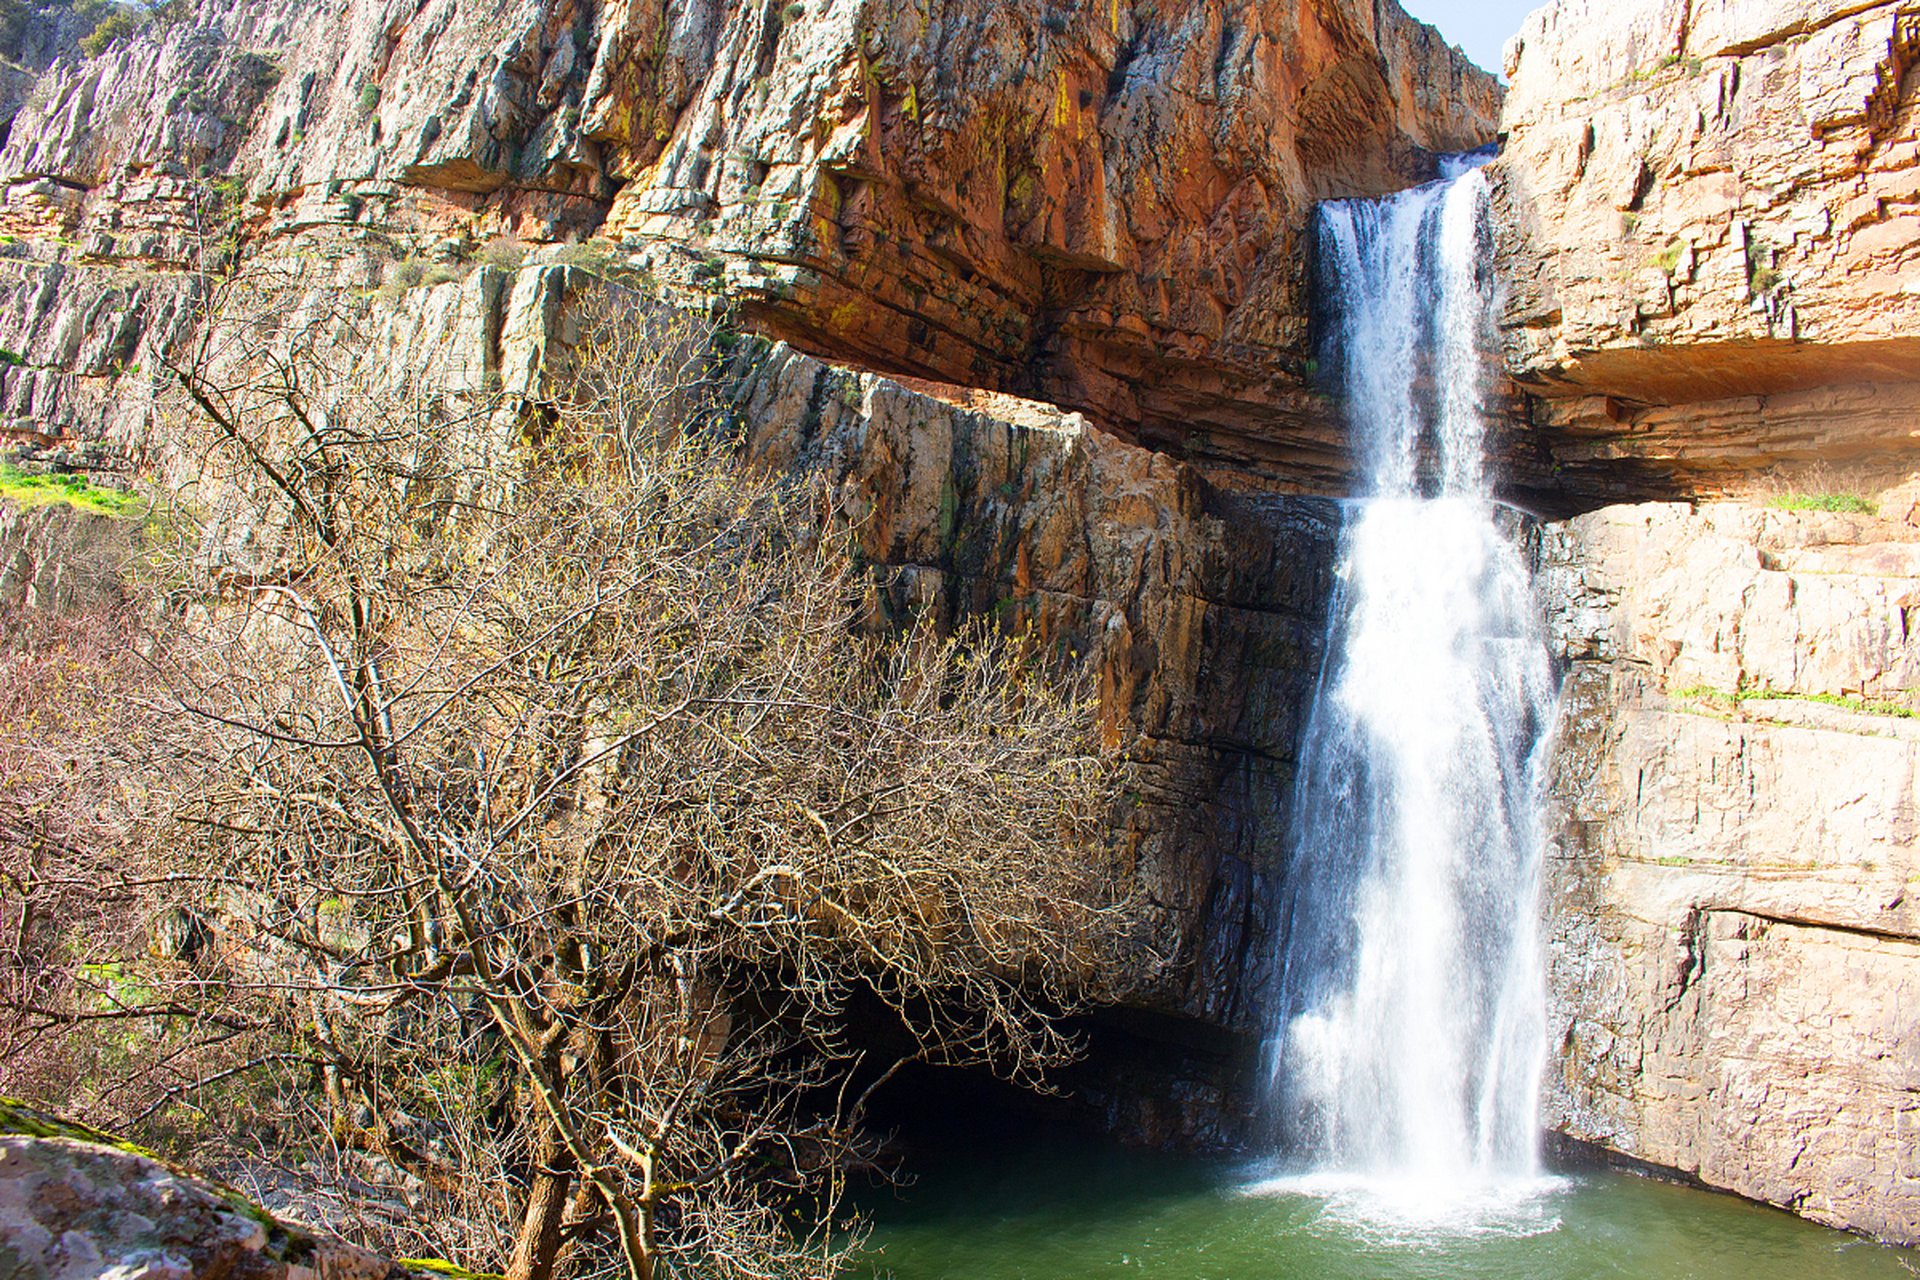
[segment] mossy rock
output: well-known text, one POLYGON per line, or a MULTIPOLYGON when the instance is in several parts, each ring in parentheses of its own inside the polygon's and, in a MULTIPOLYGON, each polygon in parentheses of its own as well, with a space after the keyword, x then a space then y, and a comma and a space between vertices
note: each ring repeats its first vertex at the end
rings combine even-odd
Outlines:
MULTIPOLYGON (((20 1204, 49 1206, 63 1216, 56 1222, 16 1223, 0 1212, 0 1237, 30 1238, 39 1234, 60 1242, 76 1235, 94 1243, 105 1266, 115 1258, 140 1259, 162 1251, 211 1274, 269 1278, 316 1274, 362 1280, 500 1280, 495 1276, 428 1259, 391 1260, 281 1221, 235 1189, 183 1167, 139 1145, 17 1099, 0 1097, 0 1144, 9 1147, 0 1176, 70 1188, 61 1195, 19 1197, 20 1204), (125 1237, 124 1232, 145 1220, 154 1239, 125 1237), (171 1178, 153 1173, 156 1164, 171 1178), (39 1232, 19 1230, 35 1224, 39 1232), (7 1138, 35 1141, 6 1143, 7 1138)), ((13 1247, 9 1273, 24 1280, 52 1274, 52 1268, 13 1247)))

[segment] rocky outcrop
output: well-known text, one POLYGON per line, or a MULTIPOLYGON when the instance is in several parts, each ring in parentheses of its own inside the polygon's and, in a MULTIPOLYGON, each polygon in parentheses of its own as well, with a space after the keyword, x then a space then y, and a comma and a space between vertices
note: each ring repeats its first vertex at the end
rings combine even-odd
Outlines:
POLYGON ((894 371, 1027 394, 1084 411, 1104 426, 1185 456, 1254 465, 1324 487, 1345 473, 1341 440, 1304 382, 1310 349, 1302 230, 1314 199, 1392 190, 1433 174, 1433 152, 1466 149, 1488 138, 1499 93, 1491 80, 1393 5, 1262 3, 1088 6, 1046 11, 959 0, 890 8, 796 3, 717 28, 718 52, 661 150, 637 159, 610 216, 613 233, 693 245, 762 324, 806 347, 894 371))
POLYGON ((1098 673, 1104 732, 1135 764, 1119 839, 1140 896, 1135 971, 1123 977, 1126 1011, 1106 1020, 1101 1033, 1127 1039, 1127 1055, 1157 1044, 1155 1062, 1120 1063, 1116 1047, 1081 1074, 1079 1094, 1110 1130, 1162 1145, 1229 1147, 1248 1136, 1254 1098, 1246 1076, 1266 1025, 1274 884, 1282 867, 1297 743, 1319 663, 1337 539, 1337 508, 1323 500, 1251 497, 1218 491, 1193 467, 1102 433, 1077 414, 1003 395, 840 370, 782 346, 750 362, 735 394, 763 462, 819 469, 841 514, 855 523, 873 583, 869 606, 884 618, 930 608, 940 617, 985 616, 1057 656, 1090 662, 1098 673))
POLYGON ((1879 486, 1915 467, 1919 442, 1902 428, 1911 385, 1920 375, 1920 20, 1912 0, 1857 4, 1803 0, 1643 0, 1625 5, 1560 0, 1534 13, 1507 48, 1506 145, 1493 173, 1509 367, 1521 384, 1547 400, 1535 420, 1568 489, 1592 502, 1629 494, 1736 492, 1761 469, 1837 467, 1856 485, 1879 486))
POLYGON ((1920 597, 1920 535, 1913 526, 1920 395, 1920 10, 1909 0, 1641 0, 1621 5, 1560 0, 1534 13, 1508 47, 1504 153, 1491 168, 1506 357, 1558 479, 1575 505, 1656 495, 1741 501, 1608 507, 1546 531, 1543 584, 1567 677, 1557 755, 1558 834, 1547 887, 1555 1039, 1545 1118, 1557 1134, 1891 1240, 1920 1239, 1920 1077, 1920 915, 1913 904, 1920 649, 1909 640, 1920 597), (1843 510, 1780 510, 1767 500, 1796 496, 1843 510))
POLYGON ((1085 411, 1111 430, 1272 483, 1337 488, 1346 472, 1338 423, 1307 386, 1311 349, 1302 230, 1316 198, 1389 191, 1432 174, 1435 154, 1488 140, 1500 96, 1493 81, 1392 4, 1288 0, 1042 11, 959 0, 934 5, 637 3, 597 6, 566 0, 325 6, 313 0, 205 0, 176 18, 157 19, 90 59, 65 45, 21 96, 0 152, 0 230, 90 262, 170 268, 221 263, 232 238, 295 253, 315 228, 345 229, 386 256, 469 257, 481 249, 607 236, 662 279, 729 293, 766 330, 842 360, 989 389, 1019 391, 1085 411))
POLYGON ((20 1280, 78 1280, 105 1275, 137 1280, 184 1280, 215 1276, 241 1280, 417 1280, 426 1275, 469 1276, 466 1272, 439 1264, 416 1270, 342 1241, 278 1221, 234 1191, 170 1165, 147 1152, 11 1100, 0 1100, 0 1265, 20 1280))
POLYGON ((1548 531, 1544 576, 1560 654, 1570 662, 1555 783, 1560 816, 1547 889, 1555 1055, 1547 1086, 1547 1122, 1560 1133, 1836 1224, 1906 1243, 1920 1240, 1920 897, 1914 830, 1920 810, 1920 635, 1920 529, 1877 517, 1716 504, 1612 507, 1548 531))

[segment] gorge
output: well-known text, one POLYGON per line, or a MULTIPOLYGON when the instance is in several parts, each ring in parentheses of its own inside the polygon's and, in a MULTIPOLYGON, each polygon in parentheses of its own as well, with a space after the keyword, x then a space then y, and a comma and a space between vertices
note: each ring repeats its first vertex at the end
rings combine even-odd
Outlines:
MULTIPOLYGON (((314 297, 349 299, 365 379, 543 400, 577 335, 576 300, 614 266, 738 317, 726 392, 757 461, 821 467, 857 528, 874 607, 895 616, 986 617, 1083 657, 1098 683, 1102 733, 1138 770, 1116 838, 1143 906, 1117 1000, 1085 1019, 1088 1055, 1060 1078, 1072 1115, 1140 1145, 1218 1153, 1262 1142, 1272 1028, 1330 1028, 1288 954, 1314 916, 1313 962, 1364 951, 1300 871, 1306 851, 1344 857, 1302 779, 1339 773, 1339 737, 1309 730, 1342 626, 1358 641, 1365 537, 1418 492, 1474 514, 1382 549, 1410 593, 1457 571, 1488 636, 1520 635, 1528 569, 1546 634, 1491 711, 1432 705, 1450 731, 1481 716, 1505 758, 1543 741, 1539 942, 1542 1003, 1503 1033, 1543 1046, 1537 1114, 1504 1113, 1468 1145, 1512 1153, 1543 1131, 1552 1154, 1661 1170, 1894 1243, 1920 1243, 1920 870, 1914 862, 1920 659, 1908 622, 1920 596, 1920 11, 1908 0, 1553 0, 1508 45, 1504 87, 1387 1, 1052 5, 417 0, 185 2, 86 53, 95 14, 15 0, 0 34, 0 436, 20 463, 130 485, 181 484, 193 471, 166 439, 164 357, 209 325, 228 268, 297 270, 314 297), (1328 354, 1337 309, 1313 264, 1364 237, 1356 199, 1432 200, 1443 157, 1491 144, 1496 156, 1453 190, 1485 190, 1487 254, 1461 288, 1491 303, 1486 360, 1461 351, 1425 371, 1420 400, 1447 402, 1444 448, 1421 455, 1369 433, 1403 413, 1357 403, 1352 362, 1328 354), (1370 491, 1378 519, 1344 525, 1342 504, 1370 491), (1484 447, 1450 433, 1484 417, 1484 447), (1493 498, 1529 513, 1486 523, 1493 498)), ((0 511, 0 598, 52 608, 113 587, 67 507, 0 511)), ((1461 801, 1476 821, 1502 811, 1518 879, 1525 825, 1510 792, 1461 801)), ((1397 723, 1423 708, 1393 676, 1376 694, 1397 723)), ((1305 1129, 1339 1108, 1325 1092, 1290 1104, 1305 1129)), ((1435 327, 1458 343, 1481 322, 1458 314, 1435 327)), ((1404 994, 1406 1028, 1436 997, 1404 994)), ((1395 343, 1420 325, 1381 314, 1395 343)))

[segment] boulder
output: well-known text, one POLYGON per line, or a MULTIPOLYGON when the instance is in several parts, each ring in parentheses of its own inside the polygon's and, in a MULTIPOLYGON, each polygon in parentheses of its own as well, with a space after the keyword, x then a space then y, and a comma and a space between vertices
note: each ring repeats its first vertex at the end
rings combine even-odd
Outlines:
POLYGON ((390 1260, 352 1244, 279 1221, 230 1188, 194 1174, 141 1149, 11 1099, 0 1099, 0 1267, 19 1280, 257 1280, 424 1280, 427 1276, 480 1278, 442 1263, 417 1268, 390 1260))

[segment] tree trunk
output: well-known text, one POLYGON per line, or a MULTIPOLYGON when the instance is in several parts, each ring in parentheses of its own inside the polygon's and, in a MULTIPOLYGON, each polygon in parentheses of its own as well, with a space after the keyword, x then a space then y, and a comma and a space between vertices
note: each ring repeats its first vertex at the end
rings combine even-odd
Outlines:
POLYGON ((505 1280, 550 1280, 563 1242, 562 1223, 567 1210, 575 1166, 574 1158, 550 1119, 541 1128, 526 1210, 505 1280))

